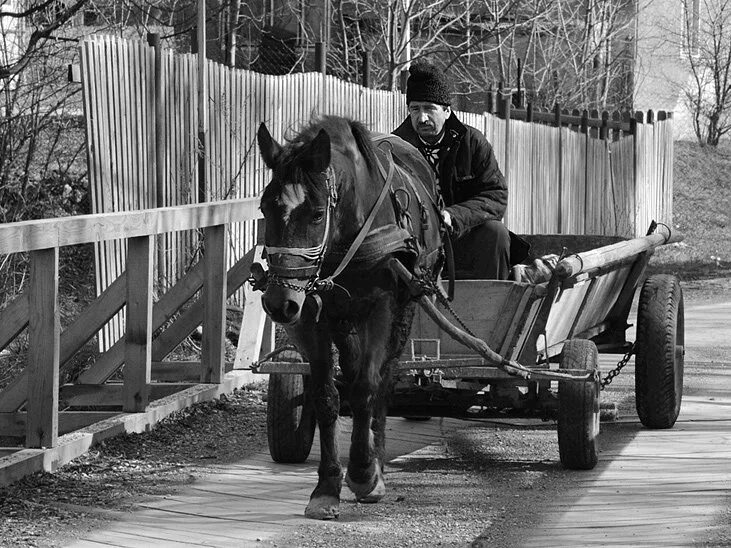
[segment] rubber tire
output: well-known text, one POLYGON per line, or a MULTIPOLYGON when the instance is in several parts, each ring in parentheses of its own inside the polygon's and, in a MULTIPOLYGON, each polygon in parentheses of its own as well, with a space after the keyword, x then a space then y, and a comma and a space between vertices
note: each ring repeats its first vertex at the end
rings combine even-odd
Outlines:
POLYGON ((669 429, 675 424, 681 408, 683 387, 684 359, 684 306, 681 286, 677 278, 671 275, 653 275, 644 282, 639 299, 636 339, 635 384, 636 407, 641 423, 649 429, 669 429))
MULTIPOLYGON (((598 462, 600 417, 600 406, 599 399, 600 389, 599 382, 591 382, 559 381, 558 440, 560 459, 563 466, 568 469, 579 470, 592 470, 598 462)), ((581 369, 594 372, 597 368, 598 354, 596 346, 592 341, 581 339, 571 339, 564 344, 559 369, 581 369)))
POLYGON ((314 407, 307 397, 306 392, 306 383, 310 378, 297 374, 270 374, 268 388, 267 411, 267 436, 270 455, 275 462, 282 463, 302 463, 307 460, 313 443, 316 423, 314 407))

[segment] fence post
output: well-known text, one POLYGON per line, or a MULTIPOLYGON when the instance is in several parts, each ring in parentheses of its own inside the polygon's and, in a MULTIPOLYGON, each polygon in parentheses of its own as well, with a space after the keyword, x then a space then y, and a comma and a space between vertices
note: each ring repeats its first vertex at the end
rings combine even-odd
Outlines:
POLYGON ((326 46, 324 42, 315 42, 315 49, 316 71, 324 75, 326 74, 327 69, 326 50, 326 46))
POLYGON ((643 117, 642 112, 638 111, 630 119, 630 130, 633 137, 633 192, 634 200, 633 225, 634 237, 644 235, 644 229, 640 231, 640 202, 639 195, 641 191, 639 167, 639 137, 638 124, 642 123, 643 117))
POLYGON ((399 74, 399 89, 402 93, 406 93, 407 86, 407 82, 410 74, 408 70, 402 70, 399 74))
POLYGON ((208 98, 207 72, 206 15, 205 10, 206 4, 205 0, 198 0, 197 27, 197 37, 198 51, 197 55, 198 65, 197 75, 198 81, 198 187, 198 203, 206 202, 206 157, 207 153, 206 142, 208 126, 207 108, 208 98))
POLYGON ((511 94, 506 95, 501 82, 501 86, 498 90, 498 99, 497 103, 498 110, 497 114, 505 120, 505 151, 503 173, 506 183, 509 179, 510 169, 510 131, 511 103, 512 99, 511 94))
POLYGON ((59 248, 50 248, 30 252, 30 258, 28 344, 28 375, 26 441, 25 445, 29 448, 56 447, 58 438, 58 399, 60 356, 60 326, 58 300, 58 270, 59 248))
POLYGON ((580 131, 584 136, 584 194, 584 209, 582 217, 582 225, 580 229, 582 234, 587 234, 587 221, 589 190, 589 126, 588 122, 589 118, 589 113, 587 110, 583 110, 581 116, 580 127, 580 131))
MULTIPOLYGON (((159 208, 164 206, 165 151, 164 127, 165 121, 164 94, 162 80, 162 66, 161 43, 160 35, 156 33, 148 33, 147 37, 148 43, 154 50, 154 85, 155 155, 154 159, 155 165, 155 182, 148 190, 149 201, 148 208, 159 208)), ((156 268, 156 279, 158 284, 163 285, 167 279, 164 248, 165 235, 161 234, 155 239, 157 263, 156 268)))
POLYGON ((371 59, 370 54, 367 50, 362 53, 362 83, 363 87, 370 88, 371 86, 371 59))
POLYGON ((487 93, 486 104, 487 112, 491 114, 495 114, 497 106, 497 92, 493 89, 492 85, 489 85, 487 93))
POLYGON ((124 358, 125 362, 123 392, 123 411, 128 412, 144 412, 149 402, 149 386, 151 378, 152 319, 153 299, 152 269, 153 259, 153 236, 142 236, 128 239, 127 274, 127 294, 126 305, 127 309, 126 328, 124 339, 124 358))
POLYGON ((558 173, 558 192, 559 198, 558 202, 557 229, 558 234, 563 234, 563 160, 562 124, 561 117, 561 109, 559 103, 556 103, 554 107, 554 121, 558 134, 558 157, 557 161, 558 173))
POLYGON ((206 246, 206 253, 203 259, 205 275, 201 298, 203 302, 203 326, 201 383, 221 383, 225 372, 225 337, 227 286, 226 260, 227 250, 226 225, 218 225, 205 228, 204 235, 206 246))

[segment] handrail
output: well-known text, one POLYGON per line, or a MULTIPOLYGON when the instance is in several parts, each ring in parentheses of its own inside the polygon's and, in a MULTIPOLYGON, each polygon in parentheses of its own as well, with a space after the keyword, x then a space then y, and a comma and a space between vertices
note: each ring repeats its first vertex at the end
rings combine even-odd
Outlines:
POLYGON ((25 221, 4 224, 0 224, 0 254, 23 252, 110 240, 154 235, 168 232, 201 228, 261 218, 258 196, 243 199, 229 200, 199 204, 120 212, 105 213, 25 221))

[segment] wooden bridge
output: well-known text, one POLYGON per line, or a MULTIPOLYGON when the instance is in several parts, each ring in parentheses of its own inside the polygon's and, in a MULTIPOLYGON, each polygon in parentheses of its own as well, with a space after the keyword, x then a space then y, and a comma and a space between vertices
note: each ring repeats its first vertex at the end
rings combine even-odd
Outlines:
POLYGON ((0 225, 0 254, 29 253, 30 275, 25 291, 0 311, 0 351, 27 330, 28 351, 26 368, 0 393, 0 437, 25 437, 25 448, 0 447, 0 484, 9 483, 28 473, 53 470, 85 452, 93 444, 109 436, 125 432, 140 432, 182 407, 229 392, 251 379, 249 372, 240 370, 258 356, 265 322, 256 298, 250 299, 243 316, 247 328, 241 337, 233 370, 226 372, 224 345, 227 297, 245 284, 257 247, 242 257, 230 269, 226 267, 229 242, 226 231, 231 224, 258 219, 258 198, 128 212, 89 215, 0 225), (59 248, 66 246, 113 241, 127 241, 126 270, 64 330, 59 320, 59 248), (156 288, 153 267, 155 240, 160 235, 185 230, 201 230, 204 248, 202 259, 169 290, 153 299, 156 288), (126 329, 123 338, 102 354, 74 385, 59 386, 60 373, 78 351, 102 329, 122 308, 126 308, 126 329), (164 362, 164 358, 202 323, 203 329, 201 359, 197 364, 164 362), (107 411, 78 411, 102 403, 107 411), (123 366, 122 381, 109 381, 123 366), (64 410, 59 411, 59 401, 64 401, 64 410))

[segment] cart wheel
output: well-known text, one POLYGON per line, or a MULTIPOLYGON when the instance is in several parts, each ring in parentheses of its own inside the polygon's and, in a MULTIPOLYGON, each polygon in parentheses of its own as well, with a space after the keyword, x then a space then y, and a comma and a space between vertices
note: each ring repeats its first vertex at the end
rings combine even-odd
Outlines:
POLYGON ((310 377, 297 374, 270 374, 268 387, 267 410, 267 435, 270 454, 275 462, 286 463, 302 463, 308 458, 313 442, 316 422, 314 407, 307 397, 306 390, 310 377))
POLYGON ((648 278, 643 285, 639 298, 636 341, 635 382, 636 407, 640 420, 646 427, 656 429, 671 428, 675 423, 680 411, 683 387, 684 353, 684 308, 682 291, 678 279, 671 275, 655 275, 648 278))
MULTIPOLYGON (((589 470, 596 466, 598 459, 598 438, 600 423, 599 386, 598 382, 559 381, 558 442, 561 462, 566 469, 589 470)), ((597 370, 598 353, 594 342, 582 339, 571 339, 564 346, 559 369, 582 369, 588 371, 597 370)))

